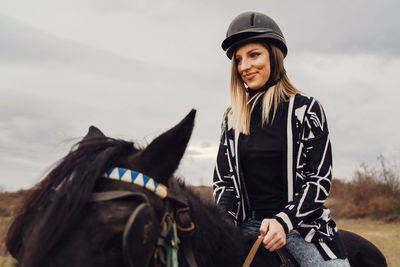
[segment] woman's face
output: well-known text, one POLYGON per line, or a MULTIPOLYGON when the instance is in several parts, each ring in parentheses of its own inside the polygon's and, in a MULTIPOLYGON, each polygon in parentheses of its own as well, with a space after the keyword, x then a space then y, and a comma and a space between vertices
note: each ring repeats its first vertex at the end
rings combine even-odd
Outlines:
POLYGON ((242 79, 250 89, 256 90, 260 88, 265 85, 269 78, 270 74, 270 62, 268 49, 260 43, 249 43, 239 47, 236 51, 236 59, 237 69, 242 79))

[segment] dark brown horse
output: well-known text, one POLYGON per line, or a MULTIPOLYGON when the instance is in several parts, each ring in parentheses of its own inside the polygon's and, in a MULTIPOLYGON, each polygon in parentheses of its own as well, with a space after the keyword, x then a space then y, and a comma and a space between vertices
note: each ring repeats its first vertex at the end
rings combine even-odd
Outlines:
MULTIPOLYGON (((139 148, 132 143, 107 137, 95 127, 91 127, 88 133, 32 191, 26 198, 23 207, 10 227, 6 242, 8 249, 22 267, 47 266, 136 266, 140 267, 160 265, 164 267, 164 262, 173 259, 176 251, 179 266, 241 266, 256 237, 242 233, 234 225, 230 224, 214 205, 203 200, 191 189, 172 176, 179 164, 191 135, 194 123, 195 111, 191 111, 178 125, 158 137, 145 148, 139 148), (121 182, 114 178, 130 181, 121 182)), ((385 259, 376 247, 367 241, 354 239, 359 237, 351 233, 344 233, 345 242, 354 241, 348 249, 350 261, 357 266, 386 266, 385 259), (372 265, 363 264, 364 259, 372 259, 372 265)), ((261 248, 254 259, 252 266, 280 266, 281 262, 278 256, 261 248)))

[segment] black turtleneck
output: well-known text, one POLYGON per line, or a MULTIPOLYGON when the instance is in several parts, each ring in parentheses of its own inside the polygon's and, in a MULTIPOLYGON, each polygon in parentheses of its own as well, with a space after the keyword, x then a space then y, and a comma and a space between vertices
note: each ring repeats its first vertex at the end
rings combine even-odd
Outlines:
MULTIPOLYGON (((272 123, 262 125, 262 99, 259 99, 251 115, 250 130, 250 135, 241 135, 239 140, 240 158, 246 187, 250 201, 251 209, 257 211, 257 214, 263 214, 263 218, 270 218, 281 211, 285 205, 284 186, 283 178, 285 169, 284 162, 284 156, 286 137, 286 126, 288 107, 288 102, 284 102, 279 104, 275 117, 272 123)), ((269 117, 272 118, 272 110, 269 117)))

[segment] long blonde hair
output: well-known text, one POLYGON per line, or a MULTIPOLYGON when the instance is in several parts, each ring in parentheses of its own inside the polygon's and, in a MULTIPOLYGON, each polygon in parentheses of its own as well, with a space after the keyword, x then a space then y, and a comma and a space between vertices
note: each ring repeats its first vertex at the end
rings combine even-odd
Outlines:
MULTIPOLYGON (((262 104, 262 120, 263 124, 272 123, 276 114, 278 104, 284 101, 287 101, 290 96, 301 93, 290 81, 285 72, 277 83, 266 91, 256 93, 251 99, 249 93, 246 92, 244 83, 238 71, 235 56, 236 58, 236 52, 232 55, 231 76, 231 86, 230 90, 231 94, 231 103, 233 115, 233 128, 241 133, 248 135, 250 132, 250 117, 256 103, 262 98, 263 103, 262 104), (272 121, 269 116, 271 109, 273 109, 272 121)), ((260 43, 268 49, 272 55, 269 56, 273 58, 274 66, 271 70, 272 81, 278 80, 283 70, 284 72, 284 66, 283 61, 284 57, 282 52, 279 48, 272 44, 260 43)))

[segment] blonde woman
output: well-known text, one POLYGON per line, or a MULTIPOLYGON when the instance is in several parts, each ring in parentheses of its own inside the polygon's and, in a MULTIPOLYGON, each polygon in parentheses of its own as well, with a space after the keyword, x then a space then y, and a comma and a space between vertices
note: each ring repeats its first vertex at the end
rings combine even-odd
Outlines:
POLYGON ((222 132, 215 170, 213 187, 216 204, 231 217, 236 224, 245 231, 253 232, 264 237, 263 244, 266 249, 273 251, 285 246, 301 266, 349 266, 345 250, 334 221, 329 217, 329 209, 324 206, 324 202, 328 196, 331 184, 332 156, 326 118, 322 107, 315 98, 303 95, 290 81, 285 71, 283 61, 287 54, 286 41, 278 25, 268 16, 255 12, 245 12, 236 17, 230 24, 222 47, 232 62, 231 73, 231 106, 224 115, 222 126, 222 132))

